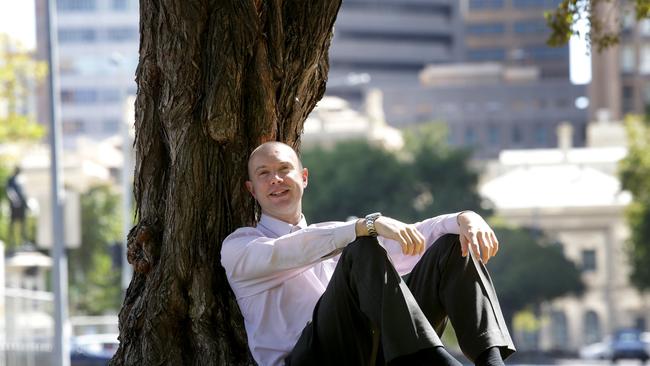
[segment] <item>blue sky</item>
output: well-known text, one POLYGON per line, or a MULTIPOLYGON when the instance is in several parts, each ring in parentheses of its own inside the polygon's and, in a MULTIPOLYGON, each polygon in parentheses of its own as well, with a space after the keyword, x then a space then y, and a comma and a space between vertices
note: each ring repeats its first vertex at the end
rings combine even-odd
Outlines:
POLYGON ((8 33, 14 38, 20 40, 23 45, 28 48, 35 48, 34 0, 0 0, 0 33, 8 33))

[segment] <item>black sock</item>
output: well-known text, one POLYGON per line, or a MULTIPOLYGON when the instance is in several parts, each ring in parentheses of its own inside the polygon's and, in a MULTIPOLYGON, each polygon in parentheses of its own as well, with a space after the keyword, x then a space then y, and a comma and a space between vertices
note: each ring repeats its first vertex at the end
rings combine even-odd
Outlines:
POLYGON ((491 347, 481 353, 476 360, 475 365, 478 366, 503 366, 505 365, 501 356, 500 351, 498 347, 491 347))
POLYGON ((427 348, 411 354, 399 357, 388 364, 392 366, 396 365, 421 366, 419 365, 453 366, 462 366, 462 364, 449 354, 447 350, 444 347, 440 346, 439 347, 427 348))

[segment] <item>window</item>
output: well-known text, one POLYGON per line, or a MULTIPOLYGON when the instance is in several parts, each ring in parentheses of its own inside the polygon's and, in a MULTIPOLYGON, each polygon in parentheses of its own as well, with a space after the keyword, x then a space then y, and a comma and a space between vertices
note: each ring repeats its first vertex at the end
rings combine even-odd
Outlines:
POLYGON ((505 31, 505 27, 503 23, 479 23, 475 24, 467 24, 467 35, 482 36, 488 35, 503 34, 505 31))
POLYGON ((533 19, 528 20, 515 22, 513 28, 515 33, 520 34, 532 34, 541 35, 539 34, 545 35, 548 31, 548 27, 543 20, 533 19))
POLYGON ((504 0, 470 0, 469 3, 469 8, 472 9, 500 9, 504 7, 504 0))
POLYGON ((98 100, 104 102, 119 102, 121 98, 120 91, 119 89, 103 89, 98 92, 98 100))
POLYGON ((102 126, 103 132, 113 134, 119 132, 119 129, 120 121, 116 119, 107 119, 109 120, 105 120, 102 122, 102 126))
POLYGON ((584 317, 584 333, 585 343, 588 344, 595 343, 601 339, 600 328, 600 323, 598 315, 595 311, 590 310, 585 312, 584 317))
POLYGON ((569 53, 568 46, 558 48, 545 45, 539 45, 537 46, 529 46, 524 48, 524 51, 528 58, 536 60, 542 60, 559 59, 568 58, 569 53))
POLYGON ((540 123, 535 126, 534 130, 534 134, 535 144, 539 146, 546 146, 548 143, 548 138, 547 129, 545 125, 540 123))
POLYGON ((58 32, 58 41, 61 43, 77 43, 75 42, 84 43, 88 43, 92 42, 96 40, 96 31, 91 28, 61 28, 58 32))
POLYGON ((641 49, 639 72, 642 74, 650 74, 650 44, 644 44, 641 49))
POLYGON ((582 251, 582 271, 594 271, 597 269, 596 256, 596 251, 593 249, 586 249, 582 251))
POLYGON ((552 347, 556 349, 563 349, 567 348, 568 344, 568 332, 567 319, 565 313, 561 311, 556 310, 551 312, 551 329, 552 347))
POLYGON ((66 120, 62 121, 62 132, 65 134, 74 134, 83 133, 85 129, 84 128, 84 122, 80 120, 66 120))
POLYGON ((633 45, 624 45, 621 47, 620 60, 620 66, 622 72, 634 72, 636 62, 635 57, 635 53, 633 45))
POLYGON ((490 145, 495 146, 499 146, 501 141, 500 135, 501 131, 499 126, 495 125, 490 125, 488 128, 488 141, 490 145))
POLYGON ((61 90, 61 103, 82 104, 88 104, 97 102, 98 98, 98 94, 96 90, 90 89, 74 89, 70 90, 61 90))
POLYGON ((562 0, 513 0, 513 7, 518 8, 540 8, 549 9, 557 7, 562 0))
POLYGON ((107 39, 112 41, 139 40, 139 32, 137 28, 133 27, 124 27, 120 28, 107 28, 107 39))
POLYGON ((475 129, 473 127, 469 126, 465 128, 464 139, 466 145, 473 145, 477 142, 477 138, 475 129))
POLYGON ((512 137, 512 143, 515 144, 520 144, 523 140, 523 134, 520 126, 513 126, 511 133, 512 137))
POLYGON ((96 10, 97 7, 96 0, 58 0, 57 3, 57 9, 61 11, 91 11, 96 10))
POLYGON ((644 20, 639 21, 639 29, 641 34, 645 36, 646 36, 650 35, 650 20, 646 19, 642 19, 644 20))
POLYGON ((470 49, 468 52, 468 59, 472 61, 490 61, 488 60, 496 61, 500 61, 505 59, 505 50, 501 48, 484 48, 480 49, 470 49))

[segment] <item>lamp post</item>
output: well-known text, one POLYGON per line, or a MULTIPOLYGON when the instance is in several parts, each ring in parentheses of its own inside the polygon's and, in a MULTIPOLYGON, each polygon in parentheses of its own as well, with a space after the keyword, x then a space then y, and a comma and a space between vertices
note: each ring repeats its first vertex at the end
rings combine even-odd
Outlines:
POLYGON ((53 262, 53 273, 52 280, 54 296, 54 334, 52 360, 52 366, 70 366, 70 357, 68 317, 68 291, 67 260, 64 246, 63 225, 63 177, 59 159, 62 154, 61 139, 60 105, 58 68, 57 30, 56 13, 56 0, 47 0, 46 28, 48 32, 47 47, 49 66, 50 110, 50 125, 49 134, 51 155, 50 157, 52 212, 53 242, 51 250, 51 255, 53 262))

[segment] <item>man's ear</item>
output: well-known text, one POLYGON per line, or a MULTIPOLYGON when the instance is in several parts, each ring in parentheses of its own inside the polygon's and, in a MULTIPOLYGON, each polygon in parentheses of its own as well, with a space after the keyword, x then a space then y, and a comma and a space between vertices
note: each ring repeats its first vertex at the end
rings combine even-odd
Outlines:
POLYGON ((245 183, 245 185, 247 189, 251 194, 254 198, 256 198, 255 191, 254 193, 254 188, 252 182, 247 180, 245 183))
POLYGON ((308 170, 307 168, 303 168, 302 175, 303 185, 303 189, 307 187, 308 183, 308 170))

